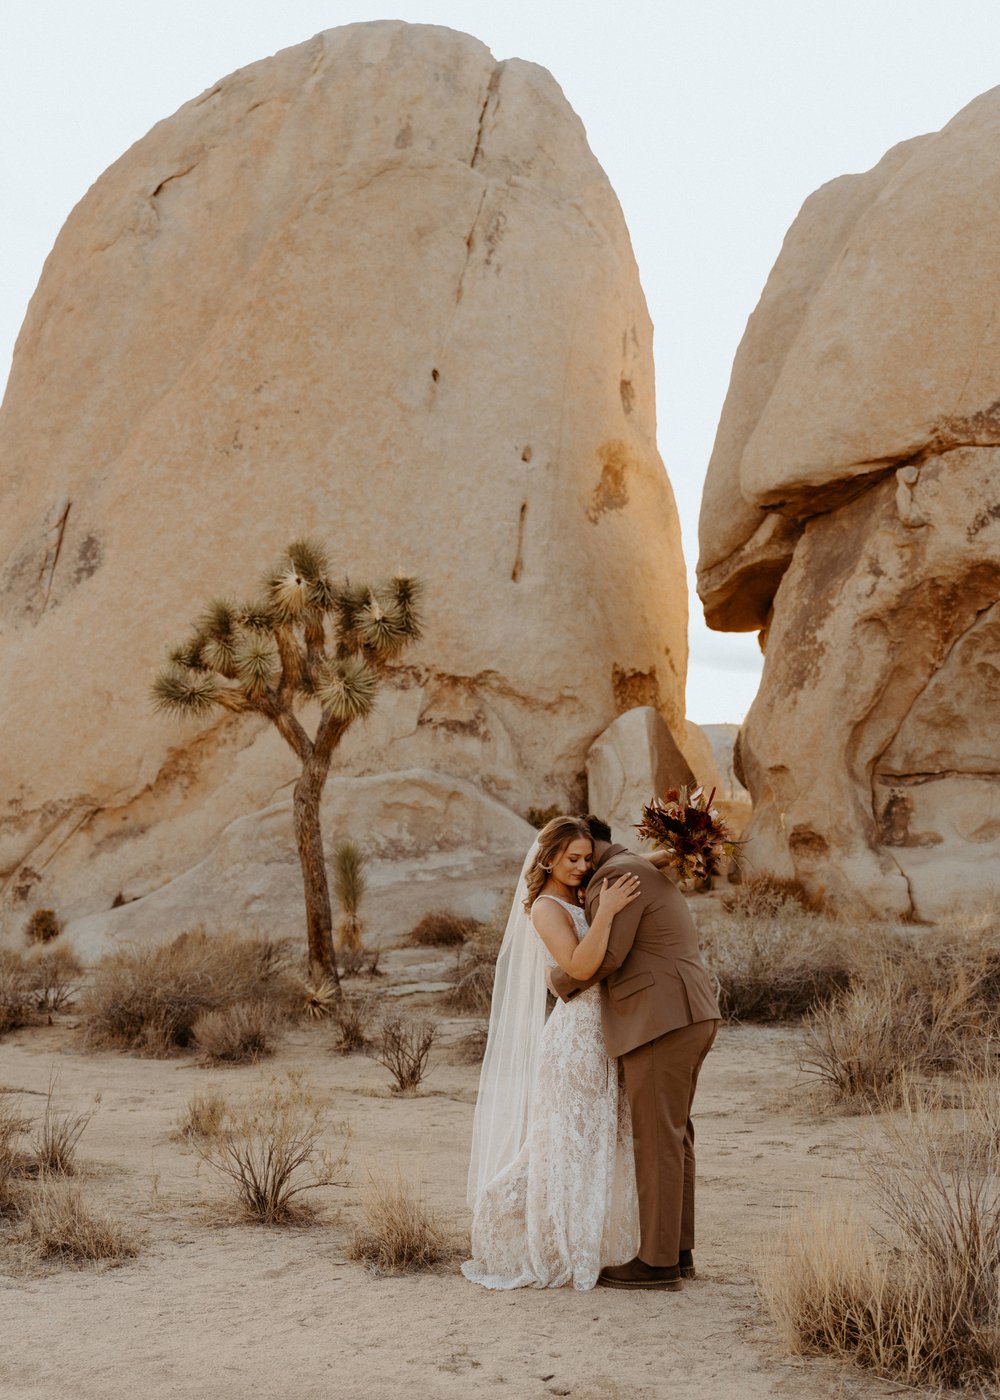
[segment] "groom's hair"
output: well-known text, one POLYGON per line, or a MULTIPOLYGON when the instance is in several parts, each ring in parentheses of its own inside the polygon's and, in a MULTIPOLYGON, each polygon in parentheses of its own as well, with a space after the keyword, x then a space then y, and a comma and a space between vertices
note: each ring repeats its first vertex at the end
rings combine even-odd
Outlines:
POLYGON ((589 814, 584 820, 593 839, 611 843, 612 835, 610 827, 604 820, 593 814, 589 814))

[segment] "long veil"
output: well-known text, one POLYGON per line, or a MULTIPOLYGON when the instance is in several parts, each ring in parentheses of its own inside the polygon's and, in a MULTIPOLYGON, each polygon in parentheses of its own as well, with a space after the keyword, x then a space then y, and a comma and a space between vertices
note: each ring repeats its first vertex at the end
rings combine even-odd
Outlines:
POLYGON ((467 1193, 468 1204, 474 1208, 483 1187, 516 1158, 526 1138, 545 1017, 546 996, 544 951, 523 904, 527 893, 526 875, 539 849, 536 840, 525 858, 497 960, 487 1044, 483 1061, 474 1120, 467 1193))

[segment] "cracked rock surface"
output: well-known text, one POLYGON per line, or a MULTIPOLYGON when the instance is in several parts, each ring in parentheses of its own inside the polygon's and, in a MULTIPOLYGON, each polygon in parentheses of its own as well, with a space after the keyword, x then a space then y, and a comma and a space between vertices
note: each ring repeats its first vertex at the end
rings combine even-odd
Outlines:
POLYGON ((297 765, 276 735, 253 720, 188 728, 152 715, 147 688, 163 653, 213 595, 245 595, 288 540, 309 533, 328 541, 336 570, 363 579, 403 567, 426 581, 426 633, 384 689, 376 715, 343 744, 326 806, 327 832, 376 846, 390 886, 395 838, 404 866, 428 856, 470 892, 479 878, 505 884, 531 836, 520 814, 576 797, 589 744, 624 708, 649 703, 682 735, 687 605, 676 509, 656 446, 650 325, 622 212, 574 114, 549 73, 518 58, 498 63, 478 40, 442 28, 386 22, 338 28, 231 75, 160 123, 98 179, 61 230, 25 319, 0 420, 0 704, 5 734, 0 791, 0 875, 4 928, 18 930, 28 909, 49 904, 85 931, 88 949, 148 926, 165 935, 198 920, 229 923, 266 915, 269 932, 300 931, 300 896, 286 876, 292 828, 272 816, 287 801, 297 765))
POLYGON ((941 130, 894 147, 872 171, 831 181, 810 197, 792 226, 738 350, 706 483, 702 509, 699 589, 709 624, 721 630, 760 630, 766 656, 761 688, 740 734, 739 756, 755 805, 748 856, 755 868, 799 879, 811 890, 867 911, 936 921, 977 911, 1000 894, 1000 398, 1000 248, 994 231, 1000 207, 1000 94, 998 87, 976 99, 941 130))

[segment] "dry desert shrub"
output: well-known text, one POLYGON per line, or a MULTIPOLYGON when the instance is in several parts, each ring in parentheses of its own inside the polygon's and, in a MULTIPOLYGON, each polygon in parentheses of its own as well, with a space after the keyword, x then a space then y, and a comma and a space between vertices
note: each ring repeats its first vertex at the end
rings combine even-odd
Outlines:
POLYGON ((810 1014, 803 1031, 801 1061, 803 1071, 819 1078, 838 1099, 890 1103, 896 1100, 903 1085, 920 1063, 925 1043, 921 1018, 905 994, 898 968, 886 962, 868 982, 852 987, 810 1014))
POLYGON ((262 1058, 274 1052, 280 1019, 274 1008, 264 1001, 236 1003, 202 1013, 194 1023, 192 1030, 194 1041, 207 1062, 237 1064, 256 1063, 262 1058))
POLYGON ((865 955, 861 945, 870 934, 834 917, 807 910, 799 899, 769 886, 763 889, 752 884, 741 888, 727 913, 705 913, 699 917, 700 936, 707 964, 715 979, 723 1017, 730 1021, 774 1022, 799 1018, 847 987, 865 955))
POLYGON ((341 978, 364 977, 374 978, 382 976, 379 967, 381 949, 370 949, 359 948, 338 950, 338 964, 341 978))
POLYGON ((724 901, 725 907, 739 917, 745 918, 778 913, 793 904, 806 911, 817 913, 826 910, 824 902, 810 895, 798 880, 779 877, 768 873, 750 875, 734 886, 724 901))
POLYGON ((62 924, 53 909, 37 909, 28 918, 24 927, 24 933, 25 941, 30 944, 45 943, 59 936, 62 931, 62 924))
POLYGON ((136 1229, 97 1211, 88 1205, 79 1186, 66 1180, 43 1178, 24 1196, 21 1209, 22 1226, 18 1241, 38 1258, 47 1260, 58 1259, 71 1264, 94 1262, 121 1263, 139 1254, 142 1236, 136 1229))
POLYGON ((192 1138, 196 1151, 211 1166, 228 1179, 235 1190, 241 1218, 249 1222, 271 1225, 291 1224, 302 1220, 308 1213, 296 1199, 302 1193, 322 1186, 339 1184, 346 1163, 348 1134, 347 1125, 340 1125, 343 1141, 340 1155, 334 1156, 320 1148, 326 1125, 312 1095, 297 1081, 291 1078, 286 1082, 273 1081, 260 1088, 251 1098, 229 1109, 228 1122, 214 1138, 192 1138))
POLYGON ((35 1006, 39 1011, 48 1013, 63 1011, 74 1002, 83 984, 84 978, 83 966, 70 948, 62 946, 41 951, 29 957, 25 964, 31 983, 31 988, 35 1006))
POLYGON ((915 934, 882 953, 873 969, 860 971, 850 987, 810 1014, 803 1032, 802 1067, 825 1083, 839 1100, 896 1101, 901 1087, 913 1076, 957 1069, 984 1054, 1000 1035, 1000 955, 994 926, 978 921, 973 924, 915 934))
POLYGON ((69 947, 43 948, 26 955, 13 950, 0 950, 0 1033, 31 1024, 38 1019, 36 1013, 50 1013, 63 1010, 73 1002, 83 982, 83 967, 69 947))
POLYGON ((390 1070, 395 1081, 393 1092, 401 1094, 413 1094, 426 1075, 429 1052, 436 1038, 437 1028, 433 1021, 425 1020, 411 1020, 397 1015, 384 1022, 377 1040, 369 1053, 372 1058, 390 1070))
POLYGON ((203 1140, 214 1139, 220 1137, 229 1109, 228 1101, 225 1096, 216 1090, 210 1089, 202 1092, 195 1092, 177 1121, 174 1138, 191 1140, 196 1139, 203 1140))
POLYGON ((373 1275, 382 1276, 430 1268, 452 1257, 455 1251, 441 1225, 429 1211, 419 1194, 404 1178, 398 1167, 394 1176, 372 1175, 362 1198, 363 1219, 347 1252, 349 1258, 366 1264, 373 1275))
POLYGON ((274 940, 226 935, 211 937, 198 928, 158 947, 132 946, 110 954, 101 962, 81 1002, 89 1045, 137 1050, 152 1055, 164 1055, 193 1044, 195 1024, 201 1015, 240 1003, 267 1002, 279 1015, 288 1015, 301 1004, 301 988, 289 971, 286 944, 274 940))
POLYGON ((465 944, 481 926, 481 922, 468 916, 463 916, 447 911, 432 911, 425 915, 411 931, 405 941, 412 946, 459 946, 465 944))
POLYGON ((483 1021, 458 1040, 455 1044, 454 1050, 457 1058, 461 1063, 480 1064, 484 1056, 488 1037, 488 1022, 483 1021))
POLYGON ((339 1054, 357 1053, 366 1050, 369 1044, 369 1031, 378 1011, 379 1001, 372 993, 353 994, 343 993, 333 1012, 333 1018, 336 1029, 334 1047, 339 1054))
POLYGON ((934 1386, 991 1385, 1000 1377, 1000 1296, 996 1284, 1000 1261, 1000 1205, 995 1155, 984 1161, 959 1130, 957 1151, 954 1132, 937 1107, 910 1097, 902 1123, 891 1130, 885 1149, 875 1152, 866 1164, 868 1181, 882 1218, 876 1225, 828 1211, 803 1217, 788 1235, 786 1257, 773 1256, 761 1269, 761 1290, 792 1352, 828 1352, 910 1385, 934 1386))
POLYGON ((451 1010, 474 1015, 488 1015, 491 1003, 497 957, 504 933, 504 925, 499 921, 491 921, 477 927, 457 953, 453 989, 445 995, 445 1005, 451 1010))
POLYGON ((31 1023, 34 1010, 32 980, 24 961, 19 954, 7 951, 0 951, 0 1035, 31 1023))

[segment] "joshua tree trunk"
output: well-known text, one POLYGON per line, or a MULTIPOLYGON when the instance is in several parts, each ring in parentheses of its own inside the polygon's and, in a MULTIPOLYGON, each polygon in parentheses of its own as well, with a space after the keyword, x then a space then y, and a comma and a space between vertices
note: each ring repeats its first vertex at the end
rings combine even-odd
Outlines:
POLYGON ((310 976, 316 981, 329 978, 338 983, 338 976, 333 953, 331 904, 320 822, 320 800, 327 773, 310 761, 305 766, 294 788, 293 814, 294 828, 304 887, 310 976))

